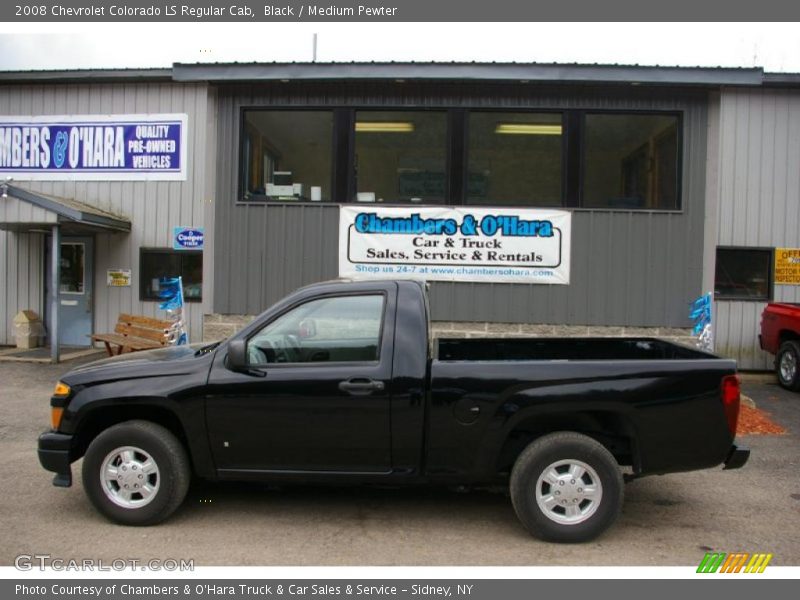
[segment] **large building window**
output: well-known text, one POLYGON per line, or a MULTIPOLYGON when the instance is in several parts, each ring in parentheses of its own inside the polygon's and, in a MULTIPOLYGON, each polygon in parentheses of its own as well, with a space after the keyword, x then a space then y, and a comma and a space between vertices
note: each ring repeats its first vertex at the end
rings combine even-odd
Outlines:
POLYGON ((258 200, 320 200, 327 201, 331 199, 333 127, 333 111, 247 110, 244 114, 242 156, 244 199, 249 201, 258 200))
POLYGON ((347 107, 302 110, 255 108, 242 111, 240 200, 248 202, 301 201, 441 205, 562 207, 596 209, 675 211, 681 208, 682 119, 679 112, 594 111, 577 108, 558 110, 521 110, 452 108, 387 110, 347 107))
POLYGON ((563 125, 561 113, 529 113, 473 112, 469 115, 468 130, 468 167, 465 198, 467 204, 523 205, 528 206, 560 206, 562 202, 563 125))
POLYGON ((355 153, 354 157, 356 202, 410 202, 432 204, 445 203, 446 183, 447 112, 443 111, 434 112, 422 111, 356 111, 355 116, 355 153))
POLYGON ((141 248, 140 253, 140 300, 160 300, 160 279, 165 278, 173 278, 181 275, 185 301, 200 301, 202 297, 202 251, 177 251, 164 248, 141 248))
POLYGON ((772 271, 773 253, 771 249, 753 248, 718 248, 716 255, 715 288, 715 298, 720 299, 747 300, 762 301, 772 299, 772 271))
POLYGON ((678 209, 678 117, 673 115, 639 114, 587 114, 585 118, 582 192, 582 207, 657 209, 678 209))

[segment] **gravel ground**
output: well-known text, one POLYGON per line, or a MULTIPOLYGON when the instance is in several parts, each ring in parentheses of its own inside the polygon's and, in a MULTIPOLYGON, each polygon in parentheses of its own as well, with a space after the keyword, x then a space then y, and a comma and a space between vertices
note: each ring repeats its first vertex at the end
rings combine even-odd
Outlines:
POLYGON ((640 479, 627 485, 625 505, 620 520, 601 539, 582 545, 556 545, 536 541, 522 529, 505 494, 482 492, 459 493, 435 489, 347 489, 310 487, 278 489, 256 485, 195 483, 184 506, 166 523, 152 528, 127 528, 110 524, 91 508, 78 482, 67 490, 51 486, 52 475, 40 468, 36 455, 36 438, 49 421, 48 400, 55 380, 72 365, 0 363, 0 445, 3 454, 1 508, 3 535, 0 565, 11 565, 18 554, 45 554, 66 559, 194 559, 196 565, 697 565, 707 550, 774 553, 773 565, 800 565, 800 394, 789 393, 770 383, 747 382, 743 391, 788 431, 783 436, 746 436, 743 441, 752 448, 751 460, 743 469, 725 472, 720 469, 640 479))

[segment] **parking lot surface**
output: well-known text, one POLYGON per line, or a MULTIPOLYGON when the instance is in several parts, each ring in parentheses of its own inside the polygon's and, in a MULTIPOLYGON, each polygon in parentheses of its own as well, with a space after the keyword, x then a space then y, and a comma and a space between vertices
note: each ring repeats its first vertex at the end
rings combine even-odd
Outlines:
POLYGON ((195 483, 183 507, 165 524, 147 528, 129 528, 110 524, 91 507, 80 485, 79 463, 73 466, 74 487, 64 489, 51 486, 52 475, 39 466, 36 454, 36 438, 49 422, 49 397, 56 379, 73 365, 0 363, 0 446, 2 450, 0 508, 3 529, 0 565, 12 565, 19 554, 46 554, 66 560, 192 559, 199 565, 697 565, 707 551, 773 552, 772 565, 800 565, 800 394, 790 393, 772 384, 746 383, 743 391, 788 432, 783 435, 750 435, 741 440, 752 449, 751 459, 743 469, 733 471, 713 470, 644 478, 628 484, 622 517, 607 533, 594 542, 577 545, 554 545, 532 539, 517 520, 505 494, 480 491, 463 493, 442 489, 354 489, 307 487, 280 489, 257 485, 195 483))

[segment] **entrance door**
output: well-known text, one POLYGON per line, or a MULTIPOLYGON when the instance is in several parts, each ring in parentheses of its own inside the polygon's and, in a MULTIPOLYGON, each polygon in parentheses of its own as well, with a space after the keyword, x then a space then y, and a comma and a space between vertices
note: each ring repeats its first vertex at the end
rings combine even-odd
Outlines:
POLYGON ((93 320, 92 309, 93 271, 93 239, 89 237, 63 237, 61 244, 59 310, 59 345, 70 346, 90 346, 93 320))

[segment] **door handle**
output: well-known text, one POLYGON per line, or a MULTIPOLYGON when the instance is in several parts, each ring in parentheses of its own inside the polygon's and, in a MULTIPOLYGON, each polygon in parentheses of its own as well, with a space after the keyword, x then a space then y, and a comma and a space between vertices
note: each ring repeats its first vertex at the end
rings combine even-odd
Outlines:
POLYGON ((385 387, 384 382, 365 378, 351 378, 351 379, 339 382, 338 386, 341 391, 354 395, 366 395, 370 394, 374 391, 382 391, 385 387))

